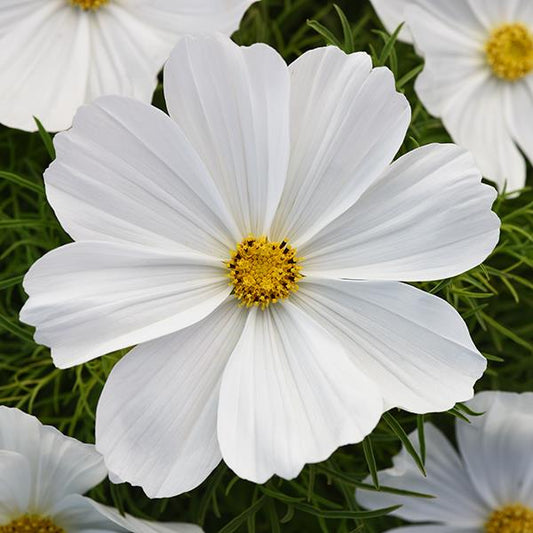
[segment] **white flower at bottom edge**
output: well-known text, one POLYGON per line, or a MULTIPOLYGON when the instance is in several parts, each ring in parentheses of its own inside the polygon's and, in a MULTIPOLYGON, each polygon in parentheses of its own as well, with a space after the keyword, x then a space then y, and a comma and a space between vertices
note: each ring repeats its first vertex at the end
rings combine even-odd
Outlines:
POLYGON ((416 49, 425 59, 425 66, 415 85, 417 94, 430 113, 441 118, 446 128, 455 142, 471 151, 484 176, 496 182, 501 191, 513 192, 523 188, 526 182, 526 164, 520 149, 529 161, 533 163, 533 39, 533 2, 529 0, 489 0, 476 2, 467 0, 372 0, 375 8, 390 30, 405 20, 409 31, 401 33, 401 38, 410 41, 413 36, 416 49))
POLYGON ((176 523, 160 523, 141 520, 128 515, 123 516, 116 510, 98 503, 82 495, 102 481, 108 475, 102 457, 92 445, 85 444, 64 435, 51 426, 44 426, 35 417, 28 415, 17 409, 0 406, 0 533, 26 533, 45 531, 49 533, 94 533, 117 532, 150 533, 201 533, 201 529, 195 525, 176 523))
POLYGON ((222 459, 240 476, 261 483, 273 475, 294 478, 306 463, 325 460, 338 446, 361 441, 376 425, 383 411, 397 405, 416 413, 445 410, 473 396, 473 385, 486 367, 458 313, 443 300, 395 280, 429 280, 455 275, 480 263, 497 243, 499 222, 491 210, 495 189, 484 185, 469 155, 453 145, 427 145, 390 164, 404 138, 411 113, 388 68, 373 69, 368 54, 346 54, 334 47, 314 49, 288 67, 275 50, 263 44, 240 48, 228 39, 190 37, 178 43, 165 69, 165 95, 171 118, 153 107, 120 97, 104 98, 78 112, 71 131, 56 136, 57 160, 45 174, 48 198, 63 226, 77 242, 50 252, 30 269, 23 284, 30 297, 21 313, 21 320, 37 326, 36 341, 51 347, 56 366, 70 367, 123 347, 138 345, 115 366, 105 386, 97 411, 96 444, 116 477, 143 487, 149 496, 169 496, 198 486, 222 459))
MULTIPOLYGON (((423 477, 404 448, 393 460, 394 468, 379 472, 379 480, 382 485, 435 496, 435 499, 401 496, 382 492, 356 491, 357 500, 366 508, 373 509, 400 504, 403 506, 392 513, 410 522, 425 522, 429 525, 416 525, 389 530, 400 533, 533 533, 533 393, 482 392, 467 404, 473 411, 485 413, 481 416, 470 417, 470 424, 460 420, 455 421, 458 453, 442 433, 430 423, 424 424, 427 455, 426 462, 427 478, 423 477)), ((415 432, 409 436, 417 448, 418 439, 415 432)))
POLYGON ((36 131, 37 127, 33 117, 40 119, 47 131, 57 131, 69 128, 75 113, 82 104, 90 102, 99 96, 112 94, 133 97, 149 103, 157 84, 157 76, 171 51, 182 34, 223 32, 229 35, 237 29, 244 13, 255 0, 0 0, 0 124, 29 131, 36 131))

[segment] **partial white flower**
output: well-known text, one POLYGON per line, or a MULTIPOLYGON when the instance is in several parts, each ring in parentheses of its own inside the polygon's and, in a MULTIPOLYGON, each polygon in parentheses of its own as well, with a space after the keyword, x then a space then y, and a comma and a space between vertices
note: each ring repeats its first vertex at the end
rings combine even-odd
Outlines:
POLYGON ((455 142, 471 151, 484 176, 496 182, 500 190, 517 191, 526 184, 526 165, 521 150, 529 161, 533 163, 533 39, 533 2, 529 0, 371 0, 385 25, 392 30, 405 20, 410 33, 402 33, 401 37, 409 41, 412 33, 418 51, 426 59, 425 68, 416 81, 416 92, 432 115, 440 117, 455 142))
POLYGON ((78 112, 72 130, 55 137, 58 158, 45 175, 48 197, 62 224, 76 242, 49 253, 32 267, 24 282, 30 297, 20 319, 37 327, 36 341, 51 347, 54 361, 60 368, 79 364, 114 350, 138 344, 111 372, 97 411, 97 446, 117 477, 142 486, 149 496, 166 496, 191 489, 203 481, 222 458, 239 476, 262 483, 275 473, 288 479, 297 475, 305 463, 323 461, 340 445, 358 442, 374 428, 383 411, 397 405, 415 412, 444 410, 473 395, 472 387, 486 366, 458 313, 443 300, 394 280, 427 280, 452 276, 479 264, 497 243, 499 222, 490 208, 496 192, 484 184, 469 154, 452 145, 428 145, 390 164, 402 142, 410 119, 409 104, 396 90, 392 73, 386 68, 372 69, 370 57, 363 53, 348 55, 333 47, 313 49, 288 67, 274 50, 260 43, 246 49, 222 37, 182 39, 165 69, 165 94, 171 118, 155 108, 120 97, 103 98, 78 112))
POLYGON ((98 96, 114 94, 133 97, 149 103, 157 83, 157 76, 181 34, 223 32, 229 35, 236 30, 245 11, 256 0, 0 0, 0 124, 29 131, 37 130, 33 117, 38 117, 48 131, 59 131, 70 127, 75 112, 82 104, 90 102, 98 96))
POLYGON ((151 522, 120 514, 116 509, 102 505, 82 495, 101 482, 108 475, 102 456, 91 446, 65 436, 53 427, 42 425, 35 417, 28 415, 17 409, 0 406, 0 533, 21 533, 45 531, 49 533, 94 533, 117 532, 149 533, 202 533, 198 526, 188 524, 151 522))
MULTIPOLYGON (((533 529, 533 393, 482 392, 466 405, 477 412, 486 412, 483 416, 470 418, 471 424, 456 420, 457 451, 437 428, 429 423, 424 424, 427 454, 426 463, 427 477, 424 478, 404 448, 393 460, 394 466, 390 469, 379 472, 380 483, 386 486, 432 495, 434 499, 402 496, 381 492, 357 491, 356 498, 363 506, 370 509, 402 504, 393 514, 411 522, 428 524, 403 527, 391 530, 398 533, 529 533, 533 529)), ((419 446, 415 431, 410 437, 414 446, 419 446)))

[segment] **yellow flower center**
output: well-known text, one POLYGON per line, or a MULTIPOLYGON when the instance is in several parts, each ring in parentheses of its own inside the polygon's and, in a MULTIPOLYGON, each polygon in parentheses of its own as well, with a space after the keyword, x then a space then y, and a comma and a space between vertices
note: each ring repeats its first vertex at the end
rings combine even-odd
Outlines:
POLYGON ((533 69, 533 36, 525 25, 520 23, 507 23, 494 29, 485 47, 488 62, 492 69, 494 74, 499 78, 510 81, 515 81, 529 74, 533 69))
POLYGON ((110 0, 69 0, 73 6, 77 6, 84 10, 96 10, 107 4, 110 0))
POLYGON ((271 304, 287 298, 291 293, 298 291, 298 281, 303 277, 301 273, 301 258, 296 257, 296 249, 290 246, 286 241, 278 242, 271 242, 265 237, 249 236, 237 245, 236 249, 232 251, 231 258, 226 264, 233 287, 235 297, 248 307, 257 306, 263 310, 271 304))
POLYGON ((520 504, 513 504, 494 511, 490 516, 488 521, 485 525, 485 533, 533 533, 533 510, 520 504))
POLYGON ((51 519, 34 515, 25 515, 16 519, 5 525, 0 525, 0 533, 65 533, 64 529, 54 524, 51 519))

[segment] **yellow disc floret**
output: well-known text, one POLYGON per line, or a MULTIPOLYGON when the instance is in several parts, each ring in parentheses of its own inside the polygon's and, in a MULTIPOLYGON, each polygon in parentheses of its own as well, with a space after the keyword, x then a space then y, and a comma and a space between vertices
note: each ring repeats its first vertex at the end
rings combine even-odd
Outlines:
POLYGON ((247 307, 257 306, 264 309, 270 305, 288 297, 291 293, 298 290, 298 281, 303 277, 301 273, 301 258, 296 257, 296 249, 290 246, 286 241, 272 242, 265 237, 250 236, 239 243, 232 253, 231 258, 226 264, 229 270, 229 276, 234 289, 233 294, 247 307))
POLYGON ((73 6, 77 6, 84 10, 96 10, 105 5, 110 1, 108 0, 68 0, 73 6))
POLYGON ((529 74, 533 69, 533 36, 527 27, 521 23, 506 23, 494 29, 485 47, 488 62, 494 74, 499 78, 509 81, 515 81, 529 74))
POLYGON ((490 516, 485 525, 485 533, 533 533, 533 510, 521 504, 512 504, 499 509, 495 510, 490 516))
POLYGON ((0 533, 65 533, 64 529, 54 524, 50 518, 33 515, 24 515, 4 525, 0 525, 0 533))

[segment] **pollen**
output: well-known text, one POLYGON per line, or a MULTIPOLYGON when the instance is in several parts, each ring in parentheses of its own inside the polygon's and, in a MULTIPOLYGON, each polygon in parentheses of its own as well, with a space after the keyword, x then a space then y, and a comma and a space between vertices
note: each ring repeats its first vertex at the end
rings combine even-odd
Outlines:
POLYGON ((226 265, 229 270, 229 276, 234 289, 233 294, 244 306, 249 307, 257 306, 264 310, 270 305, 287 298, 294 292, 298 291, 298 282, 303 276, 301 263, 302 259, 296 256, 296 249, 290 246, 287 241, 273 242, 264 237, 249 236, 237 245, 226 265))
POLYGON ((0 525, 0 533, 65 533, 64 529, 54 524, 50 518, 33 515, 25 515, 18 518, 5 525, 0 525))
POLYGON ((92 10, 96 10, 102 7, 107 4, 108 4, 109 0, 68 0, 72 5, 80 8, 87 11, 92 10))
POLYGON ((533 510, 520 504, 511 504, 495 511, 490 515, 489 519, 485 525, 485 533, 533 533, 533 510))
POLYGON ((527 27, 521 23, 506 23, 494 29, 485 47, 488 62, 493 72, 498 78, 509 81, 515 81, 521 79, 533 70, 533 36, 527 27))

